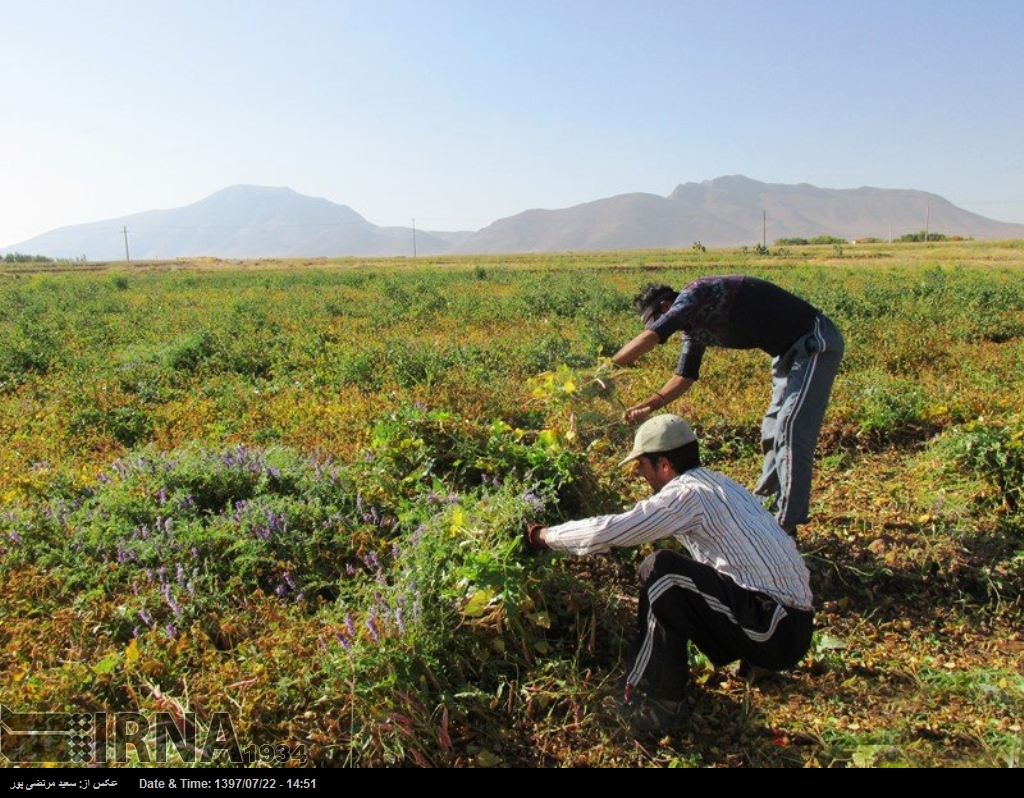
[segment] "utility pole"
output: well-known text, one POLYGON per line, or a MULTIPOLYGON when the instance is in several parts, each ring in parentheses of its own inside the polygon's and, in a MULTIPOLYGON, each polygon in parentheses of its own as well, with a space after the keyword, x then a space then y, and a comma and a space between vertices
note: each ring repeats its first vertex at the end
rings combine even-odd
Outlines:
POLYGON ((925 207, 927 208, 926 215, 926 220, 925 235, 924 240, 926 244, 929 240, 930 218, 930 204, 925 207))
POLYGON ((416 241, 416 236, 415 217, 412 220, 412 226, 413 248, 413 254, 414 260, 417 256, 416 241))
POLYGON ((763 209, 762 230, 762 247, 766 249, 766 211, 767 210, 763 209))
POLYGON ((126 261, 130 264, 130 259, 128 243, 128 231, 126 226, 123 226, 122 230, 124 238, 125 248, 126 261))

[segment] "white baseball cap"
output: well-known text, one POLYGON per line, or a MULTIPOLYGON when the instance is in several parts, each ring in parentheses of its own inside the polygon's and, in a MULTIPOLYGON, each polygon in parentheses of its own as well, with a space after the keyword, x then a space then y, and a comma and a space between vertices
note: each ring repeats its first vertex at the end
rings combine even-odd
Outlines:
POLYGON ((696 441, 696 437, 690 425, 681 417, 671 414, 661 414, 647 420, 636 431, 633 449, 619 465, 624 465, 644 455, 669 451, 696 441))

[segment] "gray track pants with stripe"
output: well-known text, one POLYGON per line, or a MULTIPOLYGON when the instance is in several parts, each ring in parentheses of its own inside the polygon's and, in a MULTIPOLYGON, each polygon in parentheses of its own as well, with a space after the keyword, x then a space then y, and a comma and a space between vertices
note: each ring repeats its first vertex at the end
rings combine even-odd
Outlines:
POLYGON ((844 339, 828 316, 821 314, 816 318, 813 330, 800 338, 787 351, 772 361, 773 387, 771 403, 762 423, 761 437, 764 456, 761 478, 754 492, 760 495, 778 497, 777 517, 781 526, 788 529, 807 522, 813 469, 813 457, 833 383, 844 353, 844 339))

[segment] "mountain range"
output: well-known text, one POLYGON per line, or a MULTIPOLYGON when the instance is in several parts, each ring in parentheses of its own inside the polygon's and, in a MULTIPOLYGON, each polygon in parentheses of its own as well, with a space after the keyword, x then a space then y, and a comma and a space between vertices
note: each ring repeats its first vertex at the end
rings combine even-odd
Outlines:
POLYGON ((854 240, 868 237, 885 240, 921 230, 978 239, 1024 238, 1024 225, 996 221, 961 209, 938 195, 915 190, 869 188, 833 189, 812 186, 764 183, 741 176, 728 176, 698 183, 682 183, 666 197, 648 193, 628 193, 556 210, 532 209, 496 221, 477 231, 448 232, 376 226, 348 206, 300 194, 290 189, 242 185, 226 188, 198 202, 176 209, 148 211, 114 219, 59 228, 0 250, 0 254, 15 253, 97 261, 124 259, 126 246, 131 260, 152 260, 199 256, 227 258, 265 258, 364 256, 394 256, 688 248, 698 241, 710 247, 752 245, 784 238, 812 238, 825 235, 854 240))

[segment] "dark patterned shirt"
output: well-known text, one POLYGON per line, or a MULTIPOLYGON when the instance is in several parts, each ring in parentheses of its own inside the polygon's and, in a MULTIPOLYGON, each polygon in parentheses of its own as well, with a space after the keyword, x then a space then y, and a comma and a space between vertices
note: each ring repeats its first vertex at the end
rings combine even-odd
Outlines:
POLYGON ((761 349, 773 357, 781 355, 801 336, 811 331, 819 311, 804 300, 766 280, 742 275, 702 277, 687 286, 681 291, 670 309, 649 326, 663 344, 676 331, 683 333, 683 345, 676 371, 678 375, 697 380, 705 348, 712 347, 739 349, 761 349))

